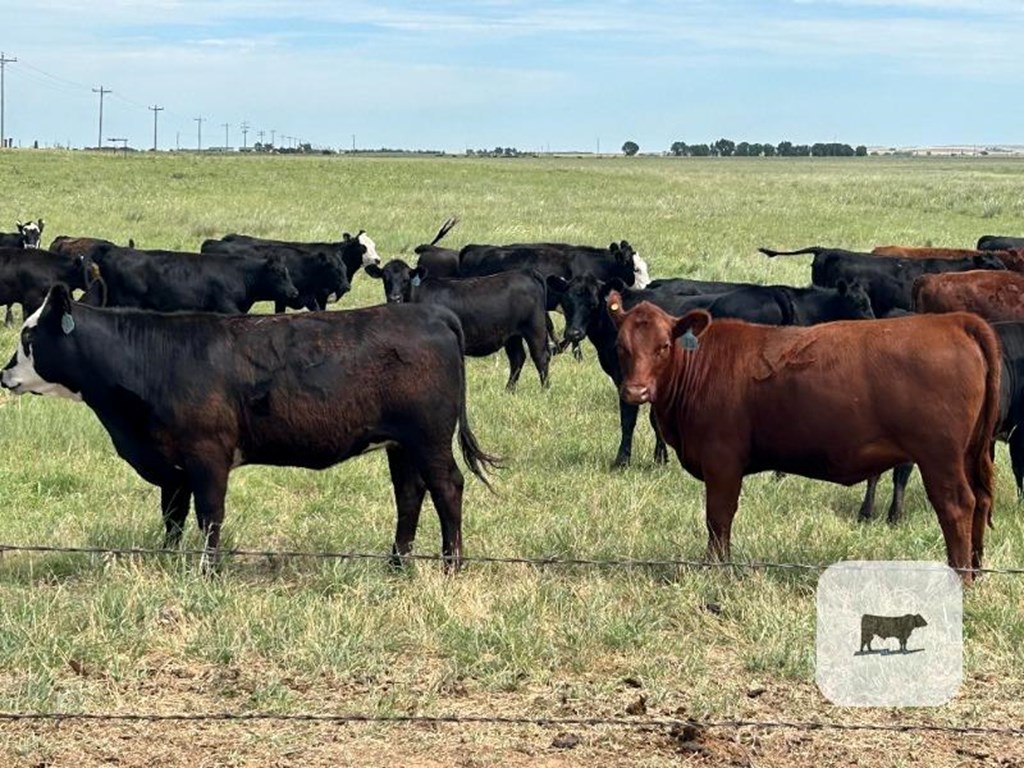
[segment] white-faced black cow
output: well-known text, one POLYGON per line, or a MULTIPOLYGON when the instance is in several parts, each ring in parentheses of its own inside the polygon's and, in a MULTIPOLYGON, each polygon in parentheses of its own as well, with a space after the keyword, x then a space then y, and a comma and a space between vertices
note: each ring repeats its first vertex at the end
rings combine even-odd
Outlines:
POLYGON ((146 481, 160 487, 167 547, 178 544, 193 496, 198 522, 206 537, 207 568, 215 564, 230 470, 249 463, 322 469, 377 448, 386 448, 398 513, 394 553, 397 558, 410 552, 424 495, 428 490, 441 521, 442 548, 447 567, 460 565, 463 477, 453 456, 452 441, 456 428, 463 457, 473 472, 484 480, 483 469, 495 461, 481 450, 467 422, 462 330, 457 318, 443 307, 417 305, 256 317, 94 308, 73 302, 66 286, 58 284, 24 325, 17 350, 3 371, 2 384, 17 394, 32 393, 59 396, 87 403, 107 430, 117 451, 146 481))
POLYGON ((382 268, 372 265, 366 267, 367 275, 382 280, 387 303, 423 303, 443 306, 453 311, 461 322, 465 336, 465 352, 467 356, 481 357, 488 356, 504 348, 509 361, 510 372, 506 387, 510 391, 514 390, 527 356, 523 348, 524 341, 544 387, 548 387, 548 370, 550 354, 547 343, 546 287, 543 278, 535 271, 514 271, 474 278, 434 279, 423 266, 412 268, 403 261, 395 259, 389 262, 382 268))
MULTIPOLYGON (((41 218, 35 222, 29 221, 25 223, 16 222, 17 233, 0 233, 0 248, 40 249, 41 237, 45 224, 41 218)), ((4 325, 10 328, 13 324, 13 316, 12 307, 9 303, 6 307, 4 325)))
POLYGON ((245 313, 258 301, 289 302, 299 296, 282 258, 276 255, 258 256, 211 256, 183 252, 133 249, 102 245, 92 250, 92 258, 99 266, 106 284, 109 306, 137 308, 163 312, 180 311, 202 311, 228 314, 245 313))

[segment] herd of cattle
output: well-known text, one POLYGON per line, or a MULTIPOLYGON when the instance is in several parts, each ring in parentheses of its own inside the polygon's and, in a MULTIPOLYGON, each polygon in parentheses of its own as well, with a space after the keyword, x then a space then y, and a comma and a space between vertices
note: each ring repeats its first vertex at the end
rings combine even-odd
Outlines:
POLYGON ((500 460, 482 450, 467 422, 464 357, 506 352, 510 367, 507 389, 514 389, 528 353, 545 387, 551 355, 589 338, 601 366, 618 388, 621 435, 613 466, 628 465, 640 405, 650 403, 656 461, 666 462, 670 445, 686 470, 705 483, 709 555, 726 558, 743 476, 768 469, 846 484, 869 481, 860 517, 871 518, 879 473, 895 469, 890 522, 901 515, 904 488, 915 463, 942 528, 949 564, 965 574, 981 566, 985 528, 992 523, 994 438, 1007 441, 1019 493, 1024 479, 1024 306, 1024 239, 983 236, 976 250, 882 246, 869 253, 815 247, 792 251, 760 250, 767 256, 813 254, 810 288, 672 278, 651 281, 646 263, 625 240, 603 248, 553 243, 440 247, 456 220, 447 220, 431 243, 417 247, 415 267, 397 258, 384 264, 364 230, 335 242, 288 242, 238 235, 203 242, 198 253, 140 249, 96 238, 60 236, 43 250, 41 218, 0 236, 0 305, 20 304, 25 319, 17 348, 2 374, 2 385, 14 392, 56 395, 88 403, 109 433, 116 450, 145 480, 160 487, 166 546, 177 546, 192 502, 206 541, 206 568, 215 565, 229 472, 244 463, 323 468, 374 449, 386 449, 397 509, 395 562, 411 551, 423 499, 428 491, 439 515, 446 566, 460 565, 463 478, 451 449, 455 434, 466 464, 481 480, 500 460), (382 283, 386 304, 342 312, 320 312, 346 294, 360 269, 382 283), (549 313, 557 309, 566 317, 563 338, 557 341, 549 313), (246 315, 256 302, 274 302, 276 315, 246 315))

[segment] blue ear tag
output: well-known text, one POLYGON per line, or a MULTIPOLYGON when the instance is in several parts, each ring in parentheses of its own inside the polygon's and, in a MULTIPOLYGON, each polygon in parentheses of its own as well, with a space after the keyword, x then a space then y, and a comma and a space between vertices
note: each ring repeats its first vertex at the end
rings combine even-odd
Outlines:
POLYGON ((61 326, 62 330, 65 335, 70 335, 75 327, 75 322, 70 313, 64 313, 61 320, 61 326))
POLYGON ((421 278, 417 275, 412 277, 411 283, 413 287, 419 287, 421 283, 421 278))
POLYGON ((686 350, 696 350, 699 346, 699 342, 696 336, 692 331, 692 329, 687 329, 687 331, 681 336, 680 341, 682 347, 686 350))

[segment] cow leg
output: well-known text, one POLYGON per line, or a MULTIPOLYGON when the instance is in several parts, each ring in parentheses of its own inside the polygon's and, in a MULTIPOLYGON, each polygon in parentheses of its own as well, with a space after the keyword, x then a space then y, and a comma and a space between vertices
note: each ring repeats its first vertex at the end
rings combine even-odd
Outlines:
POLYGON ((6 312, 4 322, 5 327, 9 328, 13 327, 14 322, 13 315, 13 309, 11 304, 6 305, 6 312))
POLYGON ((906 487, 914 467, 914 463, 905 463, 896 466, 893 470, 892 474, 893 482, 893 493, 890 506, 887 517, 888 524, 895 525, 903 518, 904 503, 906 487))
MULTIPOLYGON (((955 569, 967 569, 971 567, 972 534, 975 506, 975 498, 962 466, 927 467, 920 465, 921 472, 927 496, 936 512, 946 544, 948 565, 955 569)), ((970 582, 972 576, 968 570, 961 574, 965 582, 970 582)))
POLYGON ((1011 463, 1016 484, 1018 503, 1024 498, 1024 427, 1017 426, 1013 431, 1008 442, 1011 463))
POLYGON ((423 455, 428 458, 420 462, 420 472, 439 518, 442 537, 442 553, 444 560, 444 570, 449 573, 461 569, 462 551, 461 528, 464 478, 456 463, 449 443, 428 447, 423 455))
POLYGON ((505 351, 509 361, 510 369, 509 378, 506 385, 507 392, 514 392, 523 367, 526 360, 526 353, 523 347, 522 337, 516 336, 507 340, 504 345, 505 351))
POLYGON ((974 499, 972 512, 971 547, 971 567, 976 569, 982 566, 984 546, 984 537, 987 527, 990 523, 993 504, 993 489, 995 469, 993 459, 995 442, 989 441, 986 450, 976 453, 974 464, 968 464, 967 472, 974 499))
POLYGON ((612 464, 613 469, 626 467, 630 463, 632 448, 632 442, 639 410, 639 406, 627 403, 620 398, 619 400, 621 435, 620 444, 617 455, 612 464))
POLYGON ((549 313, 545 312, 545 319, 546 337, 549 350, 551 356, 559 354, 564 350, 564 346, 558 341, 556 336, 553 322, 549 313))
POLYGON ((179 545, 190 506, 191 491, 186 479, 183 475, 177 482, 161 486, 161 507, 165 529, 163 548, 172 549, 179 545))
POLYGON ((284 313, 286 310, 286 303, 279 301, 275 301, 275 313, 284 313))
POLYGON ((394 491, 397 510, 397 526, 391 561, 392 565, 397 567, 403 565, 401 557, 410 553, 416 533, 426 487, 411 457, 405 449, 399 446, 392 446, 387 449, 389 469, 394 491))
POLYGON ((655 436, 655 442, 654 461, 658 464, 666 464, 668 460, 667 446, 660 432, 653 407, 651 407, 649 413, 649 420, 655 436))
POLYGON ((530 356, 539 376, 541 385, 545 389, 549 387, 549 374, 550 352, 546 342, 545 331, 541 328, 534 328, 529 334, 524 337, 530 356))
POLYGON ((719 472, 716 467, 716 471, 705 475, 706 521, 709 536, 708 545, 708 560, 727 560, 730 553, 731 526, 737 509, 742 483, 742 474, 738 472, 732 473, 719 472))
POLYGON ((858 520, 863 522, 869 521, 873 518, 877 486, 880 478, 878 474, 867 479, 865 494, 858 513, 858 520))
POLYGON ((224 516, 224 501, 226 493, 229 469, 227 464, 213 463, 197 460, 187 469, 189 480, 195 500, 196 517, 205 540, 205 549, 201 564, 201 570, 204 575, 212 575, 217 567, 220 535, 224 516))

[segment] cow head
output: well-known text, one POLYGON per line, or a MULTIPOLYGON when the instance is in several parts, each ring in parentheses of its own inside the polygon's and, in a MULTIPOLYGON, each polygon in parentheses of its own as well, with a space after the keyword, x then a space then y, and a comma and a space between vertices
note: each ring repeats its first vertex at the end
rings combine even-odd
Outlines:
POLYGON ((39 248, 41 239, 42 232, 44 228, 44 222, 41 218, 34 222, 30 221, 26 223, 16 222, 17 229, 21 237, 23 248, 39 248))
POLYGON ((637 405, 658 400, 660 386, 678 354, 692 354, 699 346, 700 338, 712 324, 711 314, 704 310, 694 310, 679 318, 674 317, 649 302, 642 302, 628 312, 624 309, 621 293, 612 290, 607 297, 608 312, 618 330, 616 346, 622 377, 620 396, 627 402, 637 405))
POLYGON ((274 254, 264 258, 259 277, 259 287, 258 294, 266 300, 280 301, 278 300, 291 301, 297 298, 300 293, 291 278, 283 258, 280 254, 274 254))
POLYGON ((74 378, 80 366, 75 364, 77 349, 75 334, 74 303, 67 285, 59 283, 52 287, 42 305, 23 324, 17 349, 0 376, 1 385, 18 395, 27 393, 62 397, 77 401, 81 400, 81 388, 74 378))
POLYGON ((875 317, 868 293, 860 284, 854 281, 849 283, 840 279, 835 287, 836 299, 831 302, 829 317, 834 320, 853 319, 874 319, 875 317))
POLYGON ((347 232, 343 234, 343 241, 346 248, 351 247, 355 247, 360 251, 361 261, 361 266, 365 267, 371 264, 378 265, 382 262, 376 250, 375 242, 368 236, 364 230, 360 230, 354 238, 347 232))
POLYGON ((928 626, 927 621, 919 614, 915 614, 913 617, 913 622, 912 627, 917 628, 928 626))
POLYGON ((414 291, 426 277, 427 271, 425 267, 418 266, 414 269, 400 259, 393 259, 382 267, 375 265, 369 265, 365 267, 366 273, 373 278, 382 280, 387 303, 407 303, 413 301, 413 295, 414 291))
POLYGON ((546 279, 548 291, 557 298, 558 304, 565 317, 565 326, 564 337, 566 342, 576 343, 584 338, 590 325, 601 308, 601 283, 591 275, 574 276, 569 280, 553 274, 546 279))
POLYGON ((637 289, 645 288, 651 281, 647 264, 626 240, 618 244, 612 243, 609 249, 616 258, 623 261, 632 270, 632 281, 623 281, 637 289))

